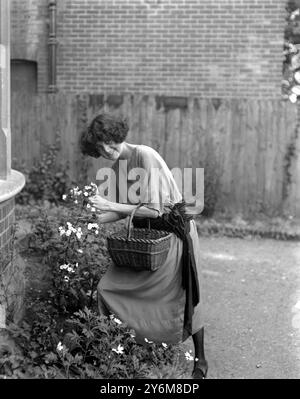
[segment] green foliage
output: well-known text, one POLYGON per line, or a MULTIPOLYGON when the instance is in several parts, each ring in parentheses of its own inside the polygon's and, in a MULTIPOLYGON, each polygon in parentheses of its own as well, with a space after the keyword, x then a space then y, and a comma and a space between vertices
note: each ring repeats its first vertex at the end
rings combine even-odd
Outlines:
POLYGON ((57 158, 61 148, 59 138, 57 138, 56 143, 47 147, 40 160, 34 160, 34 164, 30 169, 14 160, 14 167, 17 169, 22 171, 26 178, 26 184, 22 191, 16 196, 16 203, 24 205, 37 202, 37 201, 46 200, 52 203, 58 204, 61 200, 62 196, 67 190, 70 187, 71 183, 68 173, 68 164, 59 163, 57 158))
POLYGON ((80 189, 76 187, 66 199, 65 206, 47 211, 37 208, 30 217, 34 229, 29 236, 27 254, 40 258, 40 267, 47 269, 50 284, 43 290, 27 289, 25 318, 20 327, 10 323, 9 330, 19 350, 2 352, 0 358, 0 378, 78 379, 131 378, 181 378, 188 366, 178 345, 155 344, 145 339, 142 346, 135 341, 135 332, 113 315, 107 317, 98 315, 96 303, 96 286, 111 262, 106 249, 106 235, 125 226, 123 221, 110 225, 97 225, 97 215, 94 209, 87 207, 87 198, 95 193, 92 185, 80 189))
POLYGON ((106 246, 106 237, 109 231, 115 231, 119 226, 98 225, 96 213, 87 210, 83 201, 79 207, 72 205, 66 206, 58 216, 49 216, 47 212, 41 210, 41 215, 35 222, 34 228, 29 240, 29 251, 41 255, 41 263, 48 268, 51 279, 51 287, 47 293, 58 311, 66 314, 88 306, 94 308, 96 301, 96 290, 97 284, 111 262, 106 246))
POLYGON ((286 8, 286 23, 284 35, 283 57, 284 55, 283 64, 283 71, 282 90, 282 94, 284 99, 289 99, 292 103, 296 103, 300 95, 300 52, 298 47, 294 43, 295 39, 294 28, 299 28, 300 14, 299 8, 299 4, 297 5, 295 1, 288 1, 286 8))
POLYGON ((165 347, 161 345, 152 343, 142 345, 136 344, 134 332, 112 315, 108 317, 98 315, 87 307, 74 313, 69 319, 59 320, 58 315, 49 304, 43 302, 40 297, 36 302, 32 304, 30 309, 34 316, 30 323, 24 322, 20 327, 10 324, 10 332, 19 348, 18 353, 3 353, 0 362, 0 378, 84 379, 123 378, 148 378, 148 375, 153 375, 153 370, 163 370, 165 376, 167 367, 171 367, 173 378, 177 372, 178 378, 183 374, 184 363, 178 361, 180 350, 176 345, 165 347), (174 370, 175 361, 177 365, 174 370))

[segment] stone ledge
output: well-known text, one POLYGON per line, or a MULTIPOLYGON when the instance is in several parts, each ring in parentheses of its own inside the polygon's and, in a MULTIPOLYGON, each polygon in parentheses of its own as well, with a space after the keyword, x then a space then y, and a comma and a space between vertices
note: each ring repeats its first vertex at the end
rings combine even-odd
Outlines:
POLYGON ((17 171, 12 169, 10 174, 7 179, 8 180, 0 180, 0 203, 1 203, 10 199, 14 197, 21 191, 25 184, 25 176, 21 173, 17 171))

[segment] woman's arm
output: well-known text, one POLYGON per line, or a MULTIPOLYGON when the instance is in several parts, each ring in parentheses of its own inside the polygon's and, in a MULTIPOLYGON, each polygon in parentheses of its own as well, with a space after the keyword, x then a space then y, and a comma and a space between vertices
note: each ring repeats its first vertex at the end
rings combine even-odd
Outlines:
POLYGON ((115 212, 105 212, 98 215, 98 219, 99 223, 103 224, 104 223, 114 222, 122 219, 128 216, 126 215, 115 212))
MULTIPOLYGON (((120 212, 126 215, 131 215, 132 211, 136 208, 136 205, 121 204, 112 202, 110 202, 109 206, 111 211, 116 212, 120 212)), ((159 214, 158 210, 152 209, 145 206, 141 206, 135 213, 135 216, 150 218, 157 218, 159 214)))
MULTIPOLYGON (((121 204, 119 203, 109 201, 103 198, 99 195, 94 195, 96 196, 89 198, 94 207, 104 212, 122 214, 123 214, 123 217, 129 216, 136 207, 136 205, 121 204)), ((150 218, 157 218, 159 215, 159 211, 154 209, 149 208, 146 206, 142 206, 136 211, 135 216, 145 217, 150 218)))

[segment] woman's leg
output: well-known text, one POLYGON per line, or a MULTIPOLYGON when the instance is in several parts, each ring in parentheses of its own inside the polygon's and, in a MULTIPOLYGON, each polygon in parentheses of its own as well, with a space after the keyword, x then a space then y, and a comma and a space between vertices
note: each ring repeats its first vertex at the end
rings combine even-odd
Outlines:
POLYGON ((207 362, 205 358, 204 347, 204 327, 203 327, 196 333, 192 335, 195 351, 194 357, 195 359, 194 363, 193 378, 198 379, 202 379, 206 377, 208 366, 207 362))

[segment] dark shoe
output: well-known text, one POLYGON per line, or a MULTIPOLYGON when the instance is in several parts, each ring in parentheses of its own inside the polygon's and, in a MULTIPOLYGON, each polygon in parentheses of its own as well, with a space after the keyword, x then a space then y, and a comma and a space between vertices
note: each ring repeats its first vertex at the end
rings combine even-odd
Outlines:
POLYGON ((207 375, 208 369, 208 365, 207 361, 203 362, 200 367, 200 364, 195 367, 192 373, 192 378, 195 379, 205 379, 207 375))

